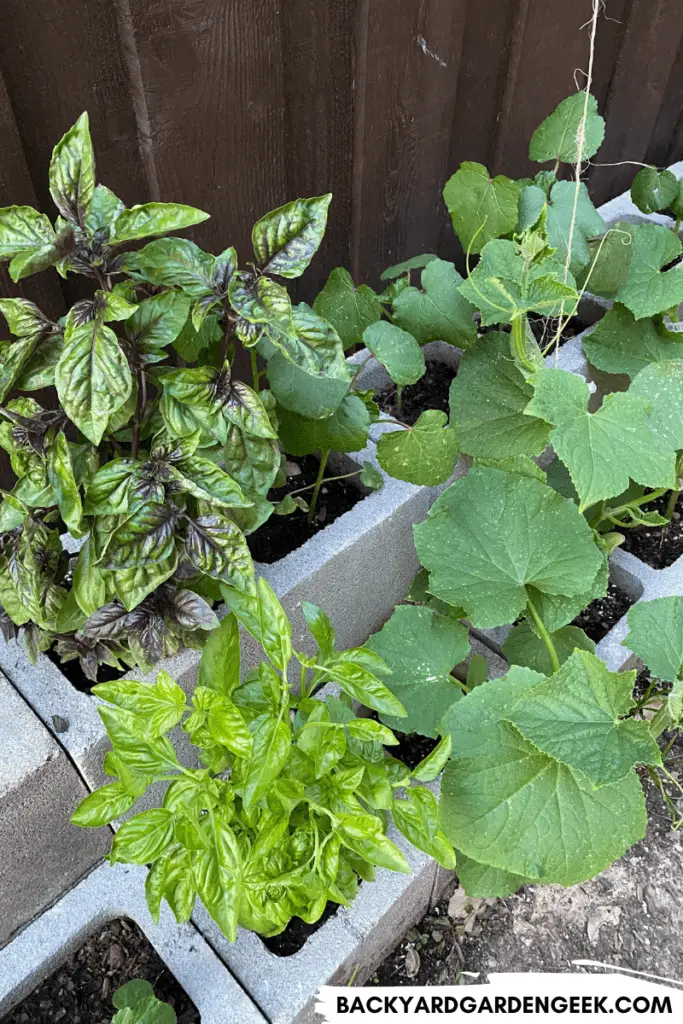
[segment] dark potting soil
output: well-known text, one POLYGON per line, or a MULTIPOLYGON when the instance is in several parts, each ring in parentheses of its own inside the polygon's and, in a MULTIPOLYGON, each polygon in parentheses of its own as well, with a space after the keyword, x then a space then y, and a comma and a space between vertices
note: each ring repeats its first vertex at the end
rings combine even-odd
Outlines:
POLYGON ((406 424, 413 425, 424 410, 436 409, 449 413, 449 388, 457 373, 454 369, 440 362, 427 360, 425 375, 415 384, 403 387, 401 409, 396 408, 396 386, 394 385, 378 393, 376 399, 382 410, 406 424))
MULTIPOLYGON (((314 535, 348 511, 365 496, 355 483, 356 477, 344 480, 337 480, 321 486, 314 522, 308 523, 306 512, 298 509, 289 515, 283 516, 273 514, 256 532, 246 539, 254 561, 271 564, 298 548, 314 535)), ((292 469, 284 487, 272 490, 268 494, 269 501, 278 502, 291 492, 315 484, 320 462, 313 455, 289 460, 288 464, 292 469)), ((312 491, 308 490, 301 495, 306 501, 310 500, 312 491)), ((331 477, 338 474, 328 468, 327 475, 331 477)))
POLYGON ((416 733, 407 734, 394 731, 394 734, 399 741, 398 745, 387 748, 388 754, 407 765, 412 770, 435 749, 438 743, 437 739, 426 737, 416 733))
POLYGON ((309 937, 315 933, 323 924, 337 913, 339 905, 333 902, 328 902, 319 920, 312 924, 309 924, 295 916, 283 931, 277 935, 268 938, 260 936, 265 946, 275 955, 281 957, 288 957, 302 949, 309 937))
MULTIPOLYGON (((53 662, 78 691, 89 693, 96 682, 87 678, 82 669, 78 658, 66 662, 62 662, 56 650, 51 649, 46 652, 48 658, 53 662)), ((98 665, 97 682, 110 682, 120 679, 129 669, 116 669, 107 665, 98 665)))
POLYGON ((111 1000, 115 990, 134 978, 149 981, 159 999, 170 1004, 176 1012, 178 1024, 199 1024, 201 1015, 137 926, 129 920, 119 919, 108 923, 87 941, 46 980, 3 1018, 1 1024, 109 1024, 116 1011, 111 1000))
POLYGON ((593 601, 574 619, 572 624, 581 627, 594 642, 599 642, 626 612, 633 602, 626 593, 610 581, 606 596, 593 601))
MULTIPOLYGON (((668 526, 652 527, 643 526, 624 531, 625 539, 621 546, 654 568, 661 569, 670 566, 683 554, 683 495, 678 500, 671 522, 668 526)), ((659 511, 663 516, 669 496, 665 495, 644 507, 645 511, 659 511)))

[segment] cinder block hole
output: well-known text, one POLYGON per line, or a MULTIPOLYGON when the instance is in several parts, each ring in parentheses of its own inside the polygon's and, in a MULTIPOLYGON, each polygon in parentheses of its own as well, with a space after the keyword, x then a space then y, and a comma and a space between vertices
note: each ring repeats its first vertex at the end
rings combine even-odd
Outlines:
POLYGON ((120 918, 99 925, 77 949, 28 995, 2 1018, 1 1024, 110 1024, 116 1011, 111 998, 119 987, 134 979, 147 980, 153 987, 157 998, 170 1004, 176 1012, 178 1024, 201 1024, 199 1011, 164 963, 139 927, 130 919, 120 918))

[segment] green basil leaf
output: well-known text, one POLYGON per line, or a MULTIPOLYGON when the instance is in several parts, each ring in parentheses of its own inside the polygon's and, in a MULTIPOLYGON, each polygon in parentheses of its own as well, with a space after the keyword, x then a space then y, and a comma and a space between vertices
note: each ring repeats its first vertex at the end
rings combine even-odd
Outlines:
POLYGON ((152 737, 161 736, 179 723, 186 709, 186 700, 185 693, 166 672, 162 671, 157 676, 156 682, 152 684, 123 679, 110 683, 97 684, 97 696, 110 703, 139 715, 140 730, 144 730, 144 734, 152 737))
MULTIPOLYGON (((140 733, 141 726, 137 717, 131 712, 121 708, 103 705, 97 708, 116 754, 132 772, 144 778, 151 778, 179 768, 174 748, 168 739, 163 736, 154 737, 140 733)), ((93 692, 98 688, 94 687, 93 692)))
POLYGON ((454 870, 456 861, 454 850, 439 828, 439 813, 436 799, 431 791, 423 787, 406 789, 404 799, 394 799, 391 805, 392 817, 397 828, 412 844, 430 855, 447 870, 454 870))
POLYGON ((333 195, 329 193, 323 196, 307 199, 298 199, 267 214, 256 223, 252 230, 252 242, 255 254, 265 272, 288 278, 297 278, 306 270, 319 246, 325 231, 328 209, 333 195))
POLYGON ((111 573, 116 595, 127 610, 132 610, 149 594, 159 586, 175 572, 178 562, 177 552, 173 551, 172 555, 162 561, 154 561, 128 568, 120 569, 111 573))
POLYGON ((94 562, 93 554, 94 542, 92 536, 87 538, 80 550, 73 573, 73 592, 79 605, 85 614, 89 616, 93 614, 106 604, 109 596, 109 589, 104 577, 94 562))
POLYGON ((318 645, 318 662, 323 663, 335 653, 335 632, 329 618, 322 609, 304 600, 301 604, 301 611, 309 631, 318 645))
POLYGON ((0 209, 0 259, 6 260, 28 251, 37 251, 54 243, 56 236, 48 218, 29 206, 12 206, 0 209))
POLYGON ((281 672, 285 671, 292 655, 291 639, 292 635, 291 625, 283 608, 268 582, 262 576, 256 583, 256 594, 245 593, 231 588, 223 588, 223 595, 226 603, 244 627, 258 642, 275 668, 281 672))
POLYGON ((40 310, 33 302, 19 298, 2 298, 0 302, 0 311, 7 321, 10 332, 19 338, 31 337, 35 335, 52 329, 54 325, 40 310))
POLYGON ((406 712, 402 704, 374 674, 354 659, 353 652, 344 652, 326 662, 325 671, 330 680, 338 683, 344 692, 357 701, 385 715, 390 715, 402 718, 406 718, 406 712))
POLYGON ((310 756, 314 764, 316 778, 320 778, 331 771, 344 755, 346 751, 346 739, 343 726, 328 722, 309 722, 302 729, 296 744, 310 756))
POLYGON ((211 460, 193 454, 177 463, 177 468, 182 477, 183 488, 189 493, 196 497, 222 506, 242 508, 249 507, 253 504, 242 491, 238 483, 211 460))
POLYGON ((210 215, 193 207, 175 203, 150 202, 123 210, 117 218, 112 227, 111 240, 114 245, 180 230, 207 220, 210 215))
POLYGON ((188 523, 186 536, 185 551, 192 564, 204 574, 242 590, 249 590, 253 588, 254 572, 251 556, 243 534, 237 526, 225 516, 217 514, 211 514, 193 519, 188 523))
POLYGON ((100 231, 108 241, 112 225, 119 215, 125 208, 125 204, 106 186, 99 184, 94 188, 92 203, 85 219, 85 230, 91 239, 100 231))
POLYGON ((89 484, 86 492, 85 507, 86 515, 118 515, 128 512, 129 490, 135 474, 141 467, 137 460, 126 458, 119 458, 107 463, 96 472, 89 484))
POLYGON ((409 874, 411 870, 407 860, 398 848, 383 834, 381 821, 373 816, 344 814, 339 816, 340 824, 336 830, 343 845, 349 847, 352 851, 372 864, 394 871, 409 874))
POLYGON ((92 204, 95 186, 95 160, 90 136, 88 113, 84 112, 69 131, 63 137, 53 151, 49 173, 50 191, 52 198, 63 217, 84 227, 86 218, 92 204))
POLYGON ((412 772, 412 778, 421 782, 428 782, 432 781, 438 777, 451 755, 452 747, 452 737, 448 732, 439 742, 435 748, 422 760, 412 772))
POLYGON ((190 240, 179 238, 169 238, 151 242, 138 252, 125 254, 122 261, 123 269, 136 271, 153 284, 162 285, 174 288, 178 287, 193 299, 200 299, 213 294, 213 275, 215 258, 204 252, 190 240))
POLYGON ((152 296, 142 301, 126 324, 126 330, 133 341, 147 349, 161 348, 175 341, 187 320, 190 304, 190 298, 182 292, 168 290, 152 296))
POLYGON ((165 808, 155 808, 141 813, 123 823, 114 836, 110 856, 111 864, 118 862, 145 864, 156 859, 164 850, 173 837, 173 815, 165 808))
POLYGON ((113 331, 96 320, 67 331, 62 353, 56 369, 55 381, 60 401, 70 419, 93 444, 99 444, 107 428, 109 419, 128 399, 132 386, 132 378, 128 362, 113 331))
POLYGON ((123 815, 135 804, 136 797, 126 792, 119 781, 102 787, 91 793, 83 799, 70 819, 72 823, 81 827, 99 827, 110 823, 123 815))
POLYGON ((234 615, 228 614, 221 621, 220 625, 210 633, 203 650, 199 668, 198 685, 213 690, 222 695, 229 696, 240 684, 240 642, 238 620, 234 615))
POLYGON ((75 478, 69 445, 64 434, 60 431, 50 446, 47 459, 48 479, 56 496, 61 516, 73 536, 78 537, 82 535, 82 525, 83 507, 80 492, 75 478))
POLYGON ((268 792, 272 784, 283 769, 288 759, 291 747, 291 734, 289 726, 280 719, 266 718, 253 734, 251 755, 246 767, 244 783, 242 789, 242 797, 245 809, 249 812, 259 803, 268 792))

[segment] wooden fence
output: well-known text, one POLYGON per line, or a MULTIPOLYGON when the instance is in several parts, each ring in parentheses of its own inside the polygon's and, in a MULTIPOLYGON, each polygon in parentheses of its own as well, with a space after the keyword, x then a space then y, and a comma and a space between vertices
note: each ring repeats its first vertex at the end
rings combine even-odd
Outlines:
MULTIPOLYGON (((574 86, 576 72, 587 64, 589 0, 7 0, 3 0, 0 18, 0 204, 34 203, 51 212, 46 182, 51 147, 85 108, 90 112, 101 179, 129 203, 155 199, 182 201, 210 210, 213 218, 190 233, 199 244, 214 252, 234 243, 243 259, 249 258, 249 226, 260 214, 296 196, 334 192, 328 236, 305 281, 303 295, 310 296, 335 264, 347 264, 357 279, 375 281, 382 266, 425 250, 458 255, 439 192, 463 158, 486 162, 493 172, 520 175, 528 169, 526 155, 529 133, 574 86)), ((594 90, 609 126, 599 161, 645 160, 664 165, 683 156, 683 0, 606 0, 598 34, 594 90)), ((64 302, 64 287, 50 271, 18 289, 4 281, 5 291, 38 297, 53 312, 64 302)), ((594 167, 590 172, 599 202, 627 186, 634 168, 594 167)))

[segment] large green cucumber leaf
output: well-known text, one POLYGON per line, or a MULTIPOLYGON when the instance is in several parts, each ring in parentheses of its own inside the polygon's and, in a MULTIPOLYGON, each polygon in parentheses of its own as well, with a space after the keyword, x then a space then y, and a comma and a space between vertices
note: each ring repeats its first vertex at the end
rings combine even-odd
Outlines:
POLYGON ((482 336, 472 348, 463 355, 456 376, 451 385, 450 394, 451 423, 455 428, 462 451, 472 456, 499 460, 520 455, 539 455, 548 444, 549 430, 545 421, 523 414, 533 395, 533 388, 527 381, 510 354, 510 335, 500 332, 491 332, 482 336))
POLYGON ((412 287, 405 288, 394 300, 392 306, 392 319, 395 324, 409 333, 422 345, 432 341, 440 340, 465 349, 476 340, 477 333, 473 315, 472 299, 463 297, 461 287, 463 280, 452 263, 437 258, 429 262, 422 272, 421 279, 422 290, 412 287))
POLYGON ((652 224, 639 224, 632 228, 633 249, 626 281, 620 288, 616 295, 617 300, 627 306, 638 320, 673 308, 683 301, 683 267, 680 263, 668 270, 661 269, 680 257, 683 247, 677 236, 664 225, 652 224))
POLYGON ((648 428, 665 443, 677 450, 683 449, 683 362, 680 358, 652 363, 639 372, 630 387, 629 393, 637 395, 649 402, 652 410, 648 420, 648 428))
POLYGON ((579 156, 578 132, 586 112, 583 145, 581 149, 581 159, 585 161, 594 156, 603 141, 605 129, 604 119, 598 114, 597 99, 590 93, 586 99, 586 91, 580 91, 561 101, 554 110, 532 134, 529 147, 529 159, 542 163, 552 160, 556 160, 567 163, 576 163, 579 156))
POLYGON ((656 678, 670 682, 683 678, 683 596, 672 596, 637 603, 628 610, 629 632, 622 643, 637 655, 656 678))
POLYGON ((446 766, 441 787, 440 812, 443 830, 458 851, 477 862, 526 879, 572 886, 604 870, 645 834, 647 819, 644 797, 637 775, 632 771, 617 782, 596 789, 585 775, 549 756, 529 741, 506 719, 513 704, 545 682, 544 676, 524 668, 512 668, 505 677, 482 684, 451 708, 442 722, 453 739, 453 760, 446 766))
POLYGON ((533 884, 534 881, 468 858, 459 849, 456 853, 456 867, 459 883, 468 896, 475 898, 503 898, 513 894, 526 884, 533 884))
POLYGON ((616 302, 600 321, 591 333, 583 338, 583 349, 588 360, 597 368, 605 372, 615 374, 625 374, 633 378, 644 368, 657 361, 683 359, 683 336, 665 329, 664 325, 656 325, 651 318, 636 320, 628 308, 616 302))
POLYGON ((517 182, 504 176, 491 177, 487 168, 482 164, 466 161, 461 164, 457 172, 450 177, 443 190, 443 196, 456 233, 465 251, 480 253, 486 243, 491 240, 514 231, 517 223, 518 205, 521 185, 517 182))
POLYGON ((399 605, 380 631, 370 637, 366 645, 385 661, 392 673, 386 683, 407 711, 408 718, 393 718, 382 714, 381 719, 391 728, 404 732, 417 732, 426 736, 436 736, 438 723, 451 704, 460 699, 462 691, 450 674, 455 665, 464 660, 469 650, 468 630, 460 623, 429 608, 412 605, 399 605))
POLYGON ((370 325, 380 320, 382 315, 382 307, 378 298, 374 291, 366 285, 356 287, 350 274, 344 267, 336 267, 330 274, 324 287, 315 298, 313 305, 314 312, 332 324, 339 336, 346 350, 362 343, 364 330, 370 325))
POLYGON ((555 425, 550 437, 551 445, 568 469, 579 496, 581 512, 601 500, 617 496, 627 489, 630 478, 643 486, 671 488, 675 486, 675 450, 661 435, 650 427, 649 419, 652 407, 648 400, 629 391, 609 394, 596 413, 588 413, 589 389, 584 380, 568 371, 544 367, 535 374, 535 394, 526 411, 555 425))
POLYGON ((535 479, 491 468, 475 468, 445 491, 434 504, 426 521, 414 527, 416 546, 421 562, 430 572, 430 592, 450 604, 463 607, 474 625, 484 629, 513 622, 526 608, 529 586, 541 593, 564 596, 578 595, 591 587, 603 559, 588 525, 575 504, 535 479))
POLYGON ((651 736, 647 722, 626 717, 634 705, 632 693, 636 672, 612 673, 594 653, 576 649, 549 681, 529 690, 513 707, 508 716, 525 738, 546 753, 588 777, 594 786, 601 787, 618 781, 628 774, 636 764, 662 764, 659 749, 651 736))
POLYGON ((383 433, 377 443, 377 458, 383 469, 393 477, 421 486, 432 486, 445 482, 452 475, 459 452, 459 444, 457 435, 444 412, 433 408, 422 413, 414 425, 405 429, 383 433))

